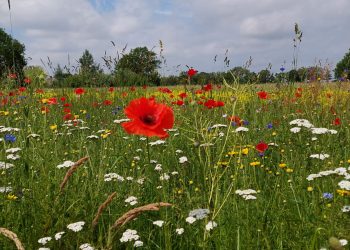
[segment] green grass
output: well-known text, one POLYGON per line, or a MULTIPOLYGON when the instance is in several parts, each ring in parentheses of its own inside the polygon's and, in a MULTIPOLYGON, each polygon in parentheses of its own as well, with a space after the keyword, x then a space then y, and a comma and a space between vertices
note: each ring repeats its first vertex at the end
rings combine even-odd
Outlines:
MULTIPOLYGON (((350 240, 350 215, 341 211, 343 205, 350 205, 349 196, 342 196, 337 193, 338 183, 345 178, 334 174, 310 181, 305 178, 310 174, 341 167, 348 168, 349 150, 350 95, 345 86, 310 85, 303 87, 303 96, 293 102, 295 86, 284 86, 279 91, 268 85, 269 100, 260 100, 256 94, 263 86, 238 87, 234 90, 224 87, 206 95, 225 102, 225 107, 209 109, 188 100, 201 100, 198 95, 187 97, 185 106, 173 106, 177 131, 171 132, 164 145, 147 146, 147 140, 140 140, 140 136, 128 135, 119 124, 112 120, 126 118, 122 110, 133 98, 156 95, 156 101, 164 101, 171 106, 172 99, 152 88, 131 92, 126 89, 110 93, 105 89, 86 89, 87 93, 79 98, 75 97, 72 89, 47 90, 43 96, 33 93, 29 88, 23 95, 27 98, 11 97, 20 101, 14 105, 0 106, 0 111, 9 111, 8 115, 0 112, 0 126, 20 128, 20 132, 10 132, 17 137, 15 143, 1 141, 0 161, 13 163, 15 167, 0 172, 0 187, 11 186, 13 191, 9 193, 0 193, 0 225, 16 233, 27 249, 37 249, 42 246, 37 242, 40 238, 49 236, 54 238, 44 246, 53 249, 78 249, 81 244, 89 243, 97 249, 133 249, 133 242, 123 243, 119 240, 126 229, 136 229, 145 249, 319 249, 327 246, 330 236, 350 240), (119 217, 132 208, 160 201, 172 203, 172 207, 144 213, 117 230, 109 229, 119 217), (64 127, 62 103, 51 105, 41 103, 41 98, 67 96, 67 102, 72 104, 72 113, 87 123, 64 127), (316 127, 324 127, 337 130, 338 134, 312 135, 310 131, 304 128, 297 135, 291 132, 289 122, 298 118, 308 119, 316 127), (67 160, 76 161, 85 156, 90 159, 71 176, 62 193, 58 191, 68 168, 59 169, 55 166, 67 160), (236 115, 249 122, 249 132, 236 133, 227 118, 236 115), (118 194, 103 212, 95 229, 90 225, 99 207, 113 191, 118 194), (185 221, 190 211, 199 208, 210 209, 208 217, 190 224, 185 221), (260 157, 254 147, 259 141, 274 142, 279 146, 270 146, 264 157, 260 157), (250 189, 257 190, 256 200, 246 200, 235 193, 236 189, 250 189), (108 173, 115 173, 134 180, 105 182, 103 176, 108 173), (21 148, 19 160, 7 160, 5 150, 14 147, 21 148), (72 232, 65 226, 76 221, 86 221, 82 231, 72 232), (138 197, 138 204, 127 207, 124 200, 130 196, 138 197), (331 156, 325 160, 311 159, 310 154, 326 153, 331 156), (112 106, 92 106, 93 102, 101 102, 106 99, 114 101, 112 106), (210 233, 204 227, 211 219, 218 224, 210 233), (154 171, 156 164, 149 162, 147 150, 151 159, 162 165, 162 172, 154 171), (109 129, 112 133, 103 139, 97 130, 109 129), (65 230, 62 239, 55 241, 54 234, 65 230), (338 126, 331 125, 335 117, 341 118, 342 124, 338 126), (329 200, 322 198, 324 192, 333 193, 333 199, 329 200), (171 178, 167 181, 162 181, 158 178, 166 172, 171 178), (164 220, 165 224, 160 228, 152 223, 157 220, 164 220), (215 124, 226 124, 225 128, 207 129, 215 124), (250 149, 247 155, 239 154, 240 147, 250 149), (189 161, 184 164, 178 163, 181 156, 186 156, 189 161), (185 228, 182 235, 176 235, 175 228, 185 228), (32 133, 40 134, 39 139, 26 137, 32 133), (46 115, 41 112, 43 105, 50 109, 46 115), (85 139, 91 134, 98 135, 98 139, 85 139), (51 130, 50 125, 58 125, 57 132, 51 130), (139 178, 144 178, 143 186, 137 183, 139 178), (250 166, 251 162, 260 162, 259 166, 250 166), (331 106, 337 111, 335 116, 330 111, 331 106), (122 97, 122 91, 128 91, 128 96, 122 97), (198 146, 205 143, 212 143, 212 146, 198 146), (266 128, 269 123, 273 123, 273 129, 266 128), (76 129, 82 126, 90 128, 85 130, 76 129), (287 167, 279 167, 279 163, 285 163, 287 167), (239 153, 230 157, 232 150, 239 153), (331 99, 325 96, 332 91, 331 99), (11 194, 18 198, 11 199, 11 194), (316 142, 310 139, 315 136, 316 142)), ((15 249, 13 243, 0 235, 0 249, 15 249)), ((180 90, 175 90, 173 94, 177 96, 180 90)), ((149 138, 148 143, 158 139, 149 138)), ((1 139, 7 133, 1 133, 1 139)))

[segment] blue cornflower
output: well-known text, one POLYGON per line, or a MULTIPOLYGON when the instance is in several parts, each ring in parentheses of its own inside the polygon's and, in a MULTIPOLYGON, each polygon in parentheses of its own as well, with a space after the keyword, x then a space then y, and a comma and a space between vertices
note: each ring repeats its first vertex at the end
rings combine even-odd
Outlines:
POLYGON ((7 142, 15 142, 16 140, 16 136, 11 134, 7 134, 4 136, 4 140, 7 142))
POLYGON ((272 129, 273 128, 273 124, 271 123, 270 122, 267 126, 268 129, 272 129))
POLYGON ((247 126, 248 124, 249 126, 249 121, 243 120, 243 125, 247 126))
POLYGON ((332 193, 328 193, 326 192, 324 193, 323 194, 323 198, 326 199, 332 199, 333 198, 333 194, 332 193))
POLYGON ((284 72, 285 68, 282 66, 280 69, 281 72, 284 72))
POLYGON ((231 122, 232 127, 233 126, 237 126, 237 123, 235 122, 231 122))

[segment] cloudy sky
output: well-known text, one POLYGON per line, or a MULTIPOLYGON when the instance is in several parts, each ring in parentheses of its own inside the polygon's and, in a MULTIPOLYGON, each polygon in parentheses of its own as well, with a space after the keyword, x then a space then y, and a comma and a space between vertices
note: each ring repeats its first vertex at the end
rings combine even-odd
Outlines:
MULTIPOLYGON (((266 68, 270 62, 275 73, 284 64, 286 69, 291 68, 293 53, 294 24, 298 23, 303 32, 303 36, 298 57, 300 66, 314 65, 320 60, 333 66, 343 57, 350 47, 350 0, 204 0, 34 0, 11 0, 11 8, 13 36, 25 44, 27 57, 30 57, 29 65, 41 65, 41 59, 46 62, 48 56, 54 64, 68 65, 68 56, 73 66, 86 48, 92 53, 96 61, 102 62, 101 57, 106 53, 114 57, 127 44, 127 51, 138 46, 147 46, 159 54, 159 39, 164 43, 164 55, 168 63, 159 72, 163 74, 176 74, 177 70, 186 70, 186 64, 202 71, 219 71, 227 69, 224 62, 225 52, 230 60, 230 68, 243 65, 251 56, 253 60, 251 69, 257 71, 266 68), (213 60, 217 54, 217 62, 213 60), (115 46, 109 41, 114 41, 115 46)), ((10 17, 7 0, 0 0, 0 26, 10 33, 10 17)))

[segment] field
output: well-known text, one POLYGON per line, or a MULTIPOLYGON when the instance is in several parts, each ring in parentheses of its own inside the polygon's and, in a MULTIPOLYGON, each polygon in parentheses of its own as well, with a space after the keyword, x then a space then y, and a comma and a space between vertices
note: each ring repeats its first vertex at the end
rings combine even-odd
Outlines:
MULTIPOLYGON (((349 83, 335 84, 310 83, 306 85, 243 85, 227 84, 222 85, 190 86, 186 92, 182 86, 169 88, 141 87, 131 88, 37 89, 30 87, 2 92, 0 98, 0 205, 1 209, 0 226, 15 233, 26 249, 238 249, 345 249, 350 238, 350 100, 349 83), (128 133, 123 126, 127 117, 124 111, 132 101, 147 96, 143 101, 153 103, 146 108, 138 107, 136 112, 147 112, 157 103, 173 110, 174 122, 172 127, 170 113, 161 117, 170 136, 163 138, 128 133)), ((13 241, 0 234, 0 249, 16 249, 13 241)), ((153 124, 153 117, 144 116, 143 122, 153 124)), ((147 131, 147 127, 133 132, 147 131)))

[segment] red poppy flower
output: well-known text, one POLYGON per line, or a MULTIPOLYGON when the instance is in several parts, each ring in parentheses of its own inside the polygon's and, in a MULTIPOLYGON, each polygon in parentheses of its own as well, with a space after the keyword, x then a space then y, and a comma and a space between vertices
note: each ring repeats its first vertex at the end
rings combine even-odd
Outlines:
POLYGON ((26 90, 26 88, 24 87, 19 87, 18 91, 21 92, 25 92, 26 90))
POLYGON ((64 102, 63 107, 71 107, 73 105, 70 103, 65 103, 64 102))
POLYGON ((340 125, 341 125, 341 119, 339 118, 335 118, 334 122, 333 120, 333 125, 337 126, 340 125))
POLYGON ((208 91, 212 90, 212 84, 208 83, 210 84, 205 85, 203 88, 203 90, 208 91))
POLYGON ((108 90, 109 92, 113 92, 114 90, 113 86, 112 88, 111 86, 108 90))
POLYGON ((302 95, 302 93, 300 92, 296 92, 295 95, 295 97, 300 98, 302 95))
POLYGON ((203 92, 200 88, 199 90, 197 90, 196 89, 195 94, 203 94, 203 92))
POLYGON ((63 120, 72 120, 73 117, 71 113, 67 113, 69 114, 65 114, 63 117, 63 120))
POLYGON ((187 72, 187 74, 190 78, 194 76, 196 74, 197 74, 198 71, 192 68, 190 68, 187 72))
POLYGON ((54 105, 57 104, 57 98, 49 98, 47 103, 50 105, 54 105))
POLYGON ((184 101, 182 100, 177 100, 176 105, 180 106, 184 105, 184 101))
POLYGON ((215 107, 216 107, 216 101, 212 99, 207 100, 204 104, 204 106, 205 106, 209 109, 211 109, 215 107))
POLYGON ((216 103, 216 107, 223 107, 225 105, 223 101, 217 101, 216 103))
POLYGON ((130 86, 130 91, 135 91, 136 89, 133 85, 131 88, 130 86))
POLYGON ((59 99, 63 102, 67 101, 66 100, 66 97, 62 97, 59 99))
POLYGON ((107 106, 112 105, 112 101, 108 100, 104 100, 103 103, 103 105, 107 106))
POLYGON ((29 84, 31 83, 31 79, 26 77, 25 79, 24 77, 24 83, 29 84))
POLYGON ((160 138, 168 137, 168 133, 164 129, 169 129, 173 127, 174 121, 174 117, 173 110, 169 107, 164 104, 156 103, 156 100, 150 100, 144 97, 143 98, 132 100, 124 111, 126 115, 131 121, 123 123, 121 124, 127 133, 141 135, 150 137, 151 136, 156 136, 160 138))
POLYGON ((64 107, 63 112, 67 114, 72 112, 71 111, 69 108, 65 108, 64 107))
POLYGON ((35 93, 36 92, 38 94, 43 94, 44 92, 44 90, 40 89, 36 89, 35 93))
POLYGON ((268 93, 264 91, 261 91, 257 93, 259 98, 262 99, 267 99, 268 97, 268 93))
POLYGON ((261 142, 257 144, 255 148, 257 148, 255 149, 261 153, 265 152, 268 148, 268 144, 265 143, 265 142, 261 142))
POLYGON ((178 95, 181 99, 183 99, 187 97, 187 94, 183 92, 178 95))
POLYGON ((81 95, 85 93, 85 90, 82 88, 76 88, 74 91, 76 95, 81 95))

